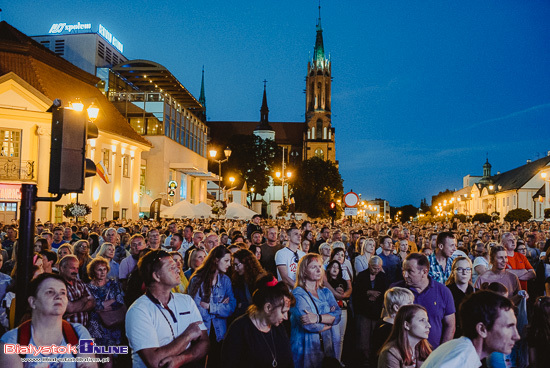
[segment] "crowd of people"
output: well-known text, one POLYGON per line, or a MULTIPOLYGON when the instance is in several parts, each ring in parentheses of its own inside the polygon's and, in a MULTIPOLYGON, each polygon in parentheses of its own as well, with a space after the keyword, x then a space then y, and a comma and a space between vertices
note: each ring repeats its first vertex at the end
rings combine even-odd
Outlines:
POLYGON ((550 360, 550 256, 550 228, 548 223, 462 223, 457 220, 437 223, 353 223, 345 219, 333 225, 324 222, 268 220, 256 215, 248 222, 233 220, 164 220, 112 221, 88 223, 37 223, 27 313, 19 320, 15 320, 18 231, 16 223, 0 227, 0 332, 4 355, 0 353, 0 366, 13 367, 291 367, 302 368, 331 367, 545 367, 550 360), (92 338, 96 355, 85 354, 82 344, 79 351, 21 351, 5 354, 7 345, 63 346, 92 338), (61 362, 61 358, 96 356, 98 361, 61 362), (129 346, 129 355, 108 347, 129 346), (28 357, 50 359, 49 365, 36 361, 28 357))

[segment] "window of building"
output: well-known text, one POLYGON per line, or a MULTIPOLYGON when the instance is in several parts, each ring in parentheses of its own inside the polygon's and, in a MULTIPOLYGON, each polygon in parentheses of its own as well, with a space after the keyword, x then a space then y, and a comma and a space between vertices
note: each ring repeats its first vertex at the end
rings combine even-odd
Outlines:
POLYGON ((112 63, 112 52, 110 48, 108 47, 107 46, 106 51, 105 61, 110 64, 112 63))
POLYGON ((19 158, 20 154, 21 131, 19 130, 0 129, 0 136, 1 144, 0 157, 4 157, 19 158))
POLYGON ((320 158, 324 159, 324 152, 321 148, 317 148, 314 153, 315 156, 320 158))
POLYGON ((140 192, 142 195, 146 193, 146 189, 145 182, 146 184, 145 178, 146 180, 146 165, 141 165, 140 170, 140 192))
POLYGON ((55 207, 55 211, 54 215, 55 219, 55 223, 61 223, 63 220, 63 205, 56 205, 55 207))
POLYGON ((64 56, 65 40, 63 39, 56 39, 54 45, 54 53, 60 56, 64 56))
POLYGON ((123 219, 127 219, 127 213, 128 209, 126 208, 122 208, 121 213, 121 218, 123 219))
POLYGON ((106 149, 104 149, 103 152, 103 162, 108 174, 111 174, 110 155, 110 150, 106 149))
POLYGON ((316 123, 316 139, 322 139, 323 129, 323 123, 321 119, 318 119, 316 123))
POLYGON ((108 207, 101 207, 101 220, 103 221, 107 219, 107 217, 108 207))
POLYGON ((128 155, 124 155, 123 158, 122 167, 122 171, 123 177, 127 177, 126 178, 130 177, 130 173, 129 166, 130 158, 128 155))
POLYGON ((105 59, 105 44, 100 41, 98 43, 98 56, 102 58, 103 59, 105 59))

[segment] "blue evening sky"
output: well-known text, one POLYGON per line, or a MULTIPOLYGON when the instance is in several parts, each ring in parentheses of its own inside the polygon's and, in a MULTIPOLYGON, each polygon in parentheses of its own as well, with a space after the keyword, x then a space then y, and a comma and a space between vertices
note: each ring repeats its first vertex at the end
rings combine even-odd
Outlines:
MULTIPOLYGON (((379 197, 388 200, 391 205, 419 204, 420 199, 446 189, 460 189, 464 174, 481 175, 487 152, 494 172, 509 170, 546 154, 550 146, 550 2, 546 0, 513 1, 449 0, 426 1, 384 0, 326 1, 322 2, 322 22, 326 52, 331 54, 333 79, 332 122, 336 130, 336 151, 346 191, 352 189, 368 199, 379 197)), ((314 46, 317 15, 317 0, 244 1, 240 0, 160 1, 77 1, 16 0, 2 4, 1 18, 28 35, 46 34, 54 22, 91 23, 96 31, 100 22, 124 44, 124 55, 131 59, 149 59, 164 65, 198 98, 201 68, 205 67, 208 120, 240 120, 259 121, 264 77, 268 82, 269 121, 304 121, 306 67, 314 46)))

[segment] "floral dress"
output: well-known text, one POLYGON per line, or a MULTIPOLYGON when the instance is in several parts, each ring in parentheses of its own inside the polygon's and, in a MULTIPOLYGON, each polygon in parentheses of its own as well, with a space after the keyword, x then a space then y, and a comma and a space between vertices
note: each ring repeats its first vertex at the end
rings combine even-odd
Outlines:
POLYGON ((104 310, 103 302, 113 299, 117 300, 110 306, 115 309, 121 307, 124 303, 124 294, 118 282, 114 280, 108 280, 106 284, 102 287, 94 285, 91 283, 87 285, 90 292, 96 301, 96 306, 90 313, 90 319, 88 329, 96 344, 101 346, 120 345, 123 337, 123 324, 111 327, 107 327, 103 324, 97 311, 104 310))

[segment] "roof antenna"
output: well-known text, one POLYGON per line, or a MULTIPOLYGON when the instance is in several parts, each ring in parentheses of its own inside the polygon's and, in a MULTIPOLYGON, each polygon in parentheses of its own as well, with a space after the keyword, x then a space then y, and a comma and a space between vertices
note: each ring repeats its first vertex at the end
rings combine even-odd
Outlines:
POLYGON ((321 28, 321 0, 319 0, 318 10, 319 14, 318 21, 318 25, 317 23, 318 28, 321 28))

